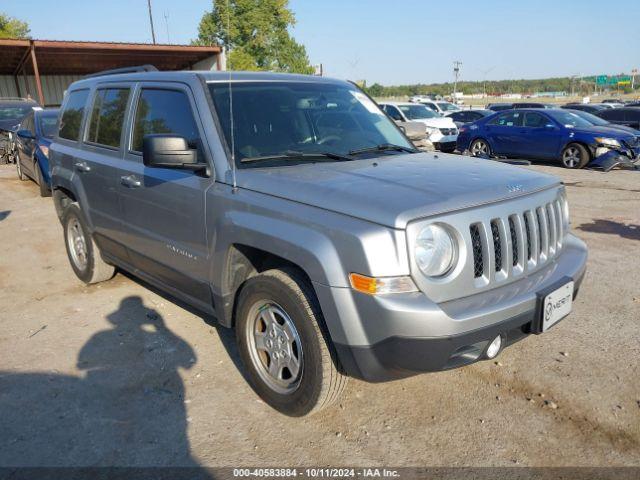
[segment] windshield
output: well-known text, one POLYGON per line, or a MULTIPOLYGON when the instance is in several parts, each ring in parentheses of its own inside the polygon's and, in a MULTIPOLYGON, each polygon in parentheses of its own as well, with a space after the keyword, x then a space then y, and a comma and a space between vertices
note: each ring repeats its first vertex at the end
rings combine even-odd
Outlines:
POLYGON ((590 123, 594 125, 599 126, 609 125, 609 122, 597 116, 587 112, 583 111, 570 112, 577 115, 590 123))
POLYGON ((57 113, 55 114, 43 114, 40 118, 40 128, 42 133, 44 137, 48 138, 52 138, 55 134, 57 129, 57 113))
POLYGON ((14 120, 18 123, 32 110, 32 106, 14 106, 16 105, 8 106, 0 106, 0 121, 14 120))
POLYGON ((349 152, 385 144, 394 145, 413 150, 413 146, 373 101, 355 87, 347 84, 332 84, 321 82, 299 82, 265 81, 259 82, 231 82, 233 113, 233 143, 231 134, 229 82, 209 84, 217 114, 228 146, 234 148, 236 161, 239 167, 243 159, 264 157, 283 156, 277 163, 309 160, 313 154, 331 154, 345 156, 342 160, 348 159, 349 152))
POLYGON ((433 118, 440 117, 440 115, 432 110, 423 105, 399 105, 398 107, 404 114, 409 120, 415 120, 433 118))
POLYGON ((442 111, 457 111, 461 109, 457 106, 451 103, 447 102, 438 102, 438 105, 442 111))
POLYGON ((550 110, 547 114, 555 120, 566 127, 576 127, 580 128, 587 127, 592 127, 593 124, 573 113, 559 110, 550 110))

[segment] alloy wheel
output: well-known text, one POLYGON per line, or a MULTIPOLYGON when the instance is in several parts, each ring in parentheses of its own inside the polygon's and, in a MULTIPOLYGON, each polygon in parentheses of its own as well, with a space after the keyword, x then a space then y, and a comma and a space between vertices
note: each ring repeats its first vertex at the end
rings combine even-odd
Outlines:
POLYGON ((252 362, 261 379, 274 391, 283 394, 289 394, 295 391, 299 386, 303 371, 303 350, 299 335, 292 320, 285 310, 277 304, 268 300, 262 300, 254 304, 249 311, 249 320, 246 324, 247 343, 252 362))
POLYGON ((473 144, 471 148, 471 152, 473 156, 476 156, 481 154, 486 155, 490 154, 489 153, 489 148, 487 143, 482 140, 478 140, 473 143, 473 144))
POLYGON ((568 147, 563 153, 562 161, 565 166, 569 168, 576 168, 581 162, 581 154, 580 150, 576 147, 568 147))
POLYGON ((77 218, 71 218, 67 225, 67 241, 72 260, 74 264, 79 270, 83 271, 86 269, 88 262, 88 254, 85 236, 79 221, 77 218))

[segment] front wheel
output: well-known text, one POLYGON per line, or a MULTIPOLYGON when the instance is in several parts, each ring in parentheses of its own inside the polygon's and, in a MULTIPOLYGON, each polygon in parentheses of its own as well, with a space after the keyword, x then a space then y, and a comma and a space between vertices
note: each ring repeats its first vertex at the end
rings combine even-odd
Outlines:
POLYGON ((277 410, 289 416, 301 416, 316 412, 332 404, 340 395, 346 384, 347 378, 342 373, 332 345, 324 326, 323 319, 316 297, 310 285, 294 269, 272 269, 249 279, 242 288, 237 301, 236 316, 236 337, 241 357, 248 371, 248 376, 251 386, 264 401, 277 410))
POLYGON ((78 204, 74 203, 67 206, 63 214, 62 222, 64 231, 64 236, 67 253, 71 265, 74 272, 79 279, 88 284, 96 283, 107 280, 113 277, 115 270, 113 266, 106 263, 102 258, 99 249, 95 243, 89 231, 78 204))
POLYGON ((469 150, 470 150, 472 156, 476 156, 489 157, 491 154, 491 150, 489 144, 483 139, 477 139, 472 142, 469 150))
POLYGON ((590 159, 590 155, 586 148, 582 145, 575 143, 573 144, 569 144, 563 151, 561 157, 561 162, 564 167, 570 169, 580 169, 587 165, 590 159))

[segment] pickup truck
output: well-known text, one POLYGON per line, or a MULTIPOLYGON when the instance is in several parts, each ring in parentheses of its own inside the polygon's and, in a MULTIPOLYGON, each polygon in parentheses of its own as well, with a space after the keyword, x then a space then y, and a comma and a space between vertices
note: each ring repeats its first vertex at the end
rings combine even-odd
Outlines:
POLYGON ((160 72, 147 68, 131 72, 106 72, 72 83, 63 101, 58 130, 50 147, 51 187, 71 267, 80 280, 89 284, 110 279, 117 268, 128 271, 167 293, 215 317, 221 326, 235 329, 238 349, 252 387, 269 405, 290 416, 304 416, 331 405, 345 388, 347 377, 379 382, 466 365, 495 357, 506 347, 530 334, 560 335, 551 329, 570 312, 585 271, 587 251, 584 243, 570 233, 567 197, 562 181, 553 176, 485 159, 418 151, 388 116, 359 87, 344 81, 299 75, 239 72, 160 72))

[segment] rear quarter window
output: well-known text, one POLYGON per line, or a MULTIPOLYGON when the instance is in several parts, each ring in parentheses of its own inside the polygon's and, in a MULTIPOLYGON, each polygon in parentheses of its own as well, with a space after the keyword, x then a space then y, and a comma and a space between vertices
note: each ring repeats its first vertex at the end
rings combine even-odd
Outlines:
POLYGON ((60 138, 76 141, 79 139, 81 126, 84 113, 89 93, 88 89, 71 91, 67 100, 64 105, 61 117, 59 133, 58 134, 60 138))

